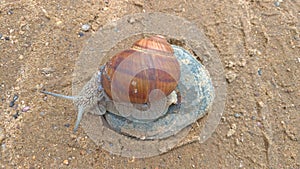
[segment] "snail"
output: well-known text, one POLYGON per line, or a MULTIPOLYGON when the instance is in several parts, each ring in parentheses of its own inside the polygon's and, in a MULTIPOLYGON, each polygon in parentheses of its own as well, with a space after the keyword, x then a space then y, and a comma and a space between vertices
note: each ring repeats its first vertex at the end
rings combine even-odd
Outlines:
POLYGON ((208 73, 202 65, 188 52, 182 48, 174 45, 169 44, 165 37, 158 35, 147 38, 143 38, 134 43, 131 48, 123 51, 115 55, 106 63, 98 68, 99 69, 84 86, 77 96, 68 96, 45 91, 41 91, 42 93, 66 99, 73 100, 78 110, 77 118, 74 129, 75 133, 78 128, 81 120, 84 113, 90 112, 96 115, 104 116, 108 123, 112 128, 120 133, 142 139, 162 139, 175 134, 201 117, 210 109, 214 95, 213 87, 208 73))

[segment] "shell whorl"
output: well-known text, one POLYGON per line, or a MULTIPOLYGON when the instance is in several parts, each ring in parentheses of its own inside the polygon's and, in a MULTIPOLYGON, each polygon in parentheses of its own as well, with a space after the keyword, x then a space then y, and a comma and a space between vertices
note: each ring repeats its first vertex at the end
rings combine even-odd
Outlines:
MULTIPOLYGON (((179 63, 174 55, 174 52, 171 46, 163 36, 156 35, 149 38, 144 38, 134 43, 132 47, 117 54, 105 64, 104 70, 102 74, 102 85, 107 95, 112 99, 112 89, 118 96, 119 101, 135 103, 145 103, 149 102, 149 96, 151 91, 158 88, 167 97, 176 87, 180 77, 180 68, 179 63), (114 87, 112 87, 112 79, 114 80, 114 87)), ((160 99, 161 95, 156 95, 153 99, 160 99)))

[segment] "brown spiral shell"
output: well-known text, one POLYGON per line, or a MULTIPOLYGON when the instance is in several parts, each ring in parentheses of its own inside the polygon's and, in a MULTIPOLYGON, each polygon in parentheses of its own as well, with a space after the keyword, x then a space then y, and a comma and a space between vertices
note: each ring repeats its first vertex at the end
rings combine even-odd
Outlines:
MULTIPOLYGON (((152 90, 157 89, 161 90, 167 97, 176 87, 180 77, 180 68, 179 63, 174 55, 173 49, 164 37, 159 35, 148 38, 144 38, 134 43, 132 47, 117 54, 107 62, 101 76, 102 81, 102 85, 107 95, 112 99, 112 78, 115 85, 114 90, 118 95, 119 101, 128 101, 128 94, 131 103, 145 103, 149 102, 149 95, 152 90), (114 78, 115 72, 119 73, 118 78, 114 78), (142 66, 143 70, 139 70, 142 66)), ((160 99, 161 95, 157 95, 155 99, 160 99)))

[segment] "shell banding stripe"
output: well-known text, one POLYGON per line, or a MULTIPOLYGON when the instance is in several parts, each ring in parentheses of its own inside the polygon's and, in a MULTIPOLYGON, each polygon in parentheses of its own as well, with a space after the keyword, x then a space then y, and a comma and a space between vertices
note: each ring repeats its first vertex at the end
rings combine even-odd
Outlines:
POLYGON ((171 50, 166 48, 162 45, 161 45, 158 47, 154 48, 150 48, 145 46, 141 46, 140 44, 136 44, 130 49, 134 49, 133 50, 149 54, 158 55, 164 55, 166 57, 172 57, 174 53, 172 48, 171 50))
POLYGON ((169 95, 176 87, 180 77, 180 68, 179 63, 173 53, 173 49, 170 44, 167 43, 166 39, 159 37, 152 37, 137 41, 132 48, 121 52, 114 56, 105 66, 102 76, 102 86, 109 97, 112 98, 111 83, 113 79, 115 93, 118 93, 121 100, 127 100, 128 96, 126 93, 128 92, 131 102, 138 103, 146 103, 150 92, 154 89, 160 89, 165 95, 169 95), (120 78, 113 78, 116 71, 120 78))
POLYGON ((111 81, 109 75, 113 75, 114 74, 116 70, 123 75, 134 76, 140 79, 149 80, 153 80, 158 79, 155 77, 160 77, 158 81, 165 82, 174 82, 177 77, 173 77, 169 75, 169 72, 174 72, 174 69, 178 68, 175 66, 178 66, 176 62, 174 64, 174 58, 170 57, 166 57, 163 55, 152 55, 152 57, 146 57, 147 53, 137 53, 136 51, 132 50, 126 50, 120 55, 115 59, 110 61, 106 66, 104 70, 104 73, 109 81, 111 81), (157 75, 155 76, 142 76, 144 75, 136 72, 131 72, 128 68, 135 65, 140 63, 141 62, 148 62, 146 63, 149 64, 144 66, 148 68, 150 74, 157 75), (122 61, 123 62, 130 54, 135 55, 139 55, 137 56, 142 58, 137 60, 132 60, 132 62, 127 64, 126 66, 118 67, 122 61), (164 70, 156 69, 154 68, 159 68, 164 66, 164 70))

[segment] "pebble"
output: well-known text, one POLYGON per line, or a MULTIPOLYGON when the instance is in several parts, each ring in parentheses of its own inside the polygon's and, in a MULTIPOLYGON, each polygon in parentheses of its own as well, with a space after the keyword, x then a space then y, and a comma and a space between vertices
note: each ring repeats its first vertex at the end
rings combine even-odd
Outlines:
POLYGON ((10 37, 6 36, 4 39, 8 41, 9 39, 10 41, 10 37))
POLYGON ((8 15, 12 15, 13 14, 13 10, 10 9, 7 13, 8 15))
POLYGON ((264 106, 264 102, 260 101, 258 101, 258 104, 260 108, 263 108, 264 106))
POLYGON ((235 66, 236 63, 232 61, 228 61, 225 66, 225 67, 230 68, 236 67, 235 66))
POLYGON ((64 125, 65 127, 69 128, 70 126, 70 124, 68 123, 64 125))
POLYGON ((231 129, 230 129, 227 134, 227 137, 231 137, 236 131, 237 130, 231 129))
POLYGON ((17 94, 15 94, 13 98, 13 101, 15 101, 19 98, 17 94))
POLYGON ((55 69, 51 67, 46 67, 48 68, 42 68, 41 71, 42 74, 47 75, 51 73, 55 72, 55 69))
POLYGON ((131 17, 130 19, 129 17, 128 23, 133 24, 136 20, 135 19, 131 17))
POLYGON ((64 160, 63 163, 65 165, 69 165, 69 161, 68 160, 64 160))
POLYGON ((0 32, 0 40, 3 36, 0 32))
POLYGON ((23 54, 22 56, 21 54, 19 57, 19 60, 23 60, 24 58, 23 54))
POLYGON ((26 112, 31 109, 30 108, 29 106, 28 106, 24 106, 26 107, 22 108, 22 112, 26 112))
POLYGON ((229 83, 233 82, 236 78, 237 76, 234 72, 230 71, 226 74, 226 78, 228 82, 229 83))
POLYGON ((16 119, 18 118, 20 114, 19 115, 19 111, 15 111, 17 112, 12 116, 16 119))
POLYGON ((235 134, 236 130, 236 124, 232 124, 231 127, 231 128, 227 133, 227 137, 230 137, 235 134))
POLYGON ((276 1, 275 3, 274 1, 274 5, 277 7, 281 6, 280 5, 280 2, 276 1))
POLYGON ((11 101, 9 104, 9 107, 13 107, 15 103, 15 101, 11 101))
POLYGON ((84 36, 84 33, 83 32, 79 32, 78 35, 78 37, 80 37, 84 36))
POLYGON ((258 75, 261 76, 262 75, 262 71, 259 67, 258 71, 258 75))
POLYGON ((88 30, 92 27, 88 24, 84 24, 84 26, 83 24, 81 28, 83 32, 84 30, 85 32, 90 31, 88 30))
POLYGON ((4 132, 2 128, 0 126, 0 145, 5 138, 4 132))
POLYGON ((5 143, 1 144, 2 151, 3 150, 7 149, 6 148, 6 144, 5 143))
POLYGON ((234 117, 238 118, 242 116, 240 115, 242 114, 236 113, 235 112, 234 117))
POLYGON ((108 10, 108 7, 103 7, 102 10, 104 11, 108 10))
POLYGON ((45 112, 40 112, 40 116, 44 116, 45 114, 45 112))

